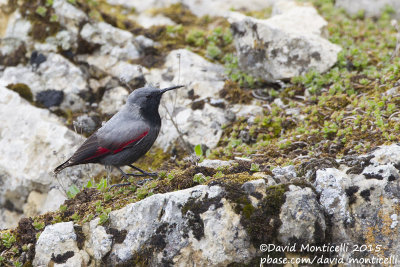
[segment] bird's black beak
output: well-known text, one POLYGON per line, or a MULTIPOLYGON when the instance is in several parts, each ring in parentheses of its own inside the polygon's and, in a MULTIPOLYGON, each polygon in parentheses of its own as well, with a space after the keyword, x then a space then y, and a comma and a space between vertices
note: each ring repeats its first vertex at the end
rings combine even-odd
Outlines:
POLYGON ((166 88, 160 90, 160 94, 162 94, 170 90, 176 89, 179 88, 184 87, 184 85, 177 85, 179 86, 174 86, 166 88))

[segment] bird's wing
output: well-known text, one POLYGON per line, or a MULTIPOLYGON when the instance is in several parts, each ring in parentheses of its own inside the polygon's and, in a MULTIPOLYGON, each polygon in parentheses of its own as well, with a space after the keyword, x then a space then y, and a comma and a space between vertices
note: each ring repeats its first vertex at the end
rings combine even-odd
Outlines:
POLYGON ((73 165, 83 163, 97 162, 98 159, 109 154, 116 154, 124 149, 132 146, 137 143, 148 134, 149 130, 148 125, 141 121, 132 121, 117 125, 105 125, 88 138, 78 149, 68 161, 70 165, 73 165))
POLYGON ((121 125, 115 125, 110 124, 110 126, 106 125, 98 131, 98 139, 100 147, 108 149, 110 153, 115 154, 121 151, 126 148, 131 147, 142 140, 149 132, 150 128, 144 121, 140 120, 129 120, 131 121, 126 121, 121 125))

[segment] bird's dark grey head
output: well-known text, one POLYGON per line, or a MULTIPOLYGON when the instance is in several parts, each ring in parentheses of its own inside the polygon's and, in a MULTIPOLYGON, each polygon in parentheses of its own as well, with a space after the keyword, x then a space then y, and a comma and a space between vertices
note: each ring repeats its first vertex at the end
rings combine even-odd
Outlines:
POLYGON ((156 112, 158 113, 158 109, 162 95, 167 91, 183 87, 183 85, 176 86, 170 87, 163 89, 159 89, 151 86, 147 87, 143 87, 135 90, 129 95, 127 101, 127 105, 130 105, 139 107, 142 113, 146 114, 150 114, 156 112))

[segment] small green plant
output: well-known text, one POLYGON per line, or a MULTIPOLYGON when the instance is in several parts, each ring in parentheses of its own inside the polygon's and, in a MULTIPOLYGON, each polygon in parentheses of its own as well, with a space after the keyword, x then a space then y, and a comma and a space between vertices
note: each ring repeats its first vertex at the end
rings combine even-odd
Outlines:
POLYGON ((220 57, 222 53, 221 49, 213 43, 209 43, 207 46, 206 51, 207 49, 207 57, 211 58, 212 59, 216 59, 220 58, 220 57))
POLYGON ((17 261, 13 263, 15 267, 22 267, 23 265, 21 262, 17 261))
POLYGON ((36 230, 42 230, 45 226, 46 225, 42 222, 34 221, 33 225, 36 230))
POLYGON ((149 192, 147 188, 142 187, 142 188, 137 189, 137 198, 140 200, 144 199, 148 194, 149 192))
POLYGON ((193 181, 197 183, 201 184, 207 181, 207 177, 204 176, 204 174, 200 173, 196 174, 195 174, 193 178, 193 181))
POLYGON ((186 36, 186 42, 197 47, 201 47, 205 45, 205 34, 203 31, 195 29, 196 30, 191 30, 186 36))
POLYGON ((212 176, 217 179, 220 178, 224 177, 224 174, 220 171, 219 171, 212 176))
POLYGON ((174 36, 183 32, 183 27, 180 23, 179 25, 168 25, 166 28, 166 33, 172 37, 174 37, 174 36))
POLYGON ((68 188, 67 193, 67 197, 70 199, 74 198, 80 191, 78 187, 76 185, 72 185, 68 188))
POLYGON ((203 156, 203 152, 202 148, 200 144, 196 145, 194 149, 196 156, 200 158, 201 157, 203 156))
POLYGON ((101 225, 107 222, 109 218, 109 213, 111 212, 111 208, 107 208, 109 209, 105 209, 99 216, 100 220, 99 219, 99 224, 101 225))
POLYGON ((98 184, 96 185, 98 186, 96 186, 99 191, 104 192, 107 190, 107 180, 104 178, 102 178, 98 184))
POLYGON ((47 8, 43 6, 39 6, 39 8, 38 6, 35 12, 39 15, 43 17, 45 16, 47 12, 47 8))
POLYGON ((78 213, 76 212, 70 217, 74 222, 78 222, 80 219, 80 217, 78 213))
POLYGON ((44 5, 48 6, 52 6, 53 4, 53 0, 46 0, 46 4, 44 5))
POLYGON ((86 216, 82 221, 82 223, 84 223, 88 222, 92 220, 94 216, 93 214, 90 214, 86 216))
POLYGON ((8 232, 1 234, 2 244, 3 242, 3 244, 6 248, 10 248, 16 241, 16 240, 15 236, 8 232))
POLYGON ((251 172, 259 172, 260 171, 260 167, 259 164, 255 163, 252 163, 250 169, 251 172))
POLYGON ((58 22, 58 16, 54 14, 50 17, 50 22, 58 22))
POLYGON ((61 212, 65 212, 67 210, 67 206, 65 205, 60 205, 59 209, 61 212))

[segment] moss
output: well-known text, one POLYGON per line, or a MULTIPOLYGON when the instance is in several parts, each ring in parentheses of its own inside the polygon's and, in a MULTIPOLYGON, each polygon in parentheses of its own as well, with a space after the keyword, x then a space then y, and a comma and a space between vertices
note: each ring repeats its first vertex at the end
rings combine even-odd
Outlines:
POLYGON ((17 93, 23 98, 32 103, 33 101, 33 95, 31 90, 29 86, 23 83, 18 83, 14 84, 11 84, 7 85, 7 88, 17 93))
POLYGON ((235 104, 248 104, 254 99, 250 96, 250 92, 242 89, 240 88, 239 84, 230 80, 226 80, 223 88, 219 93, 220 97, 225 99, 229 102, 235 104))
POLYGON ((285 201, 285 197, 284 193, 288 190, 286 185, 278 185, 276 186, 272 186, 266 189, 266 197, 259 203, 257 207, 248 218, 244 216, 241 217, 241 223, 246 229, 250 237, 251 241, 256 248, 263 243, 277 243, 278 230, 282 223, 281 222, 279 216, 281 207, 285 201))
POLYGON ((32 28, 29 34, 33 39, 43 43, 47 37, 54 35, 61 29, 61 27, 58 21, 54 20, 54 9, 44 0, 37 1, 31 0, 22 1, 19 7, 22 16, 28 19, 32 24, 32 28))

